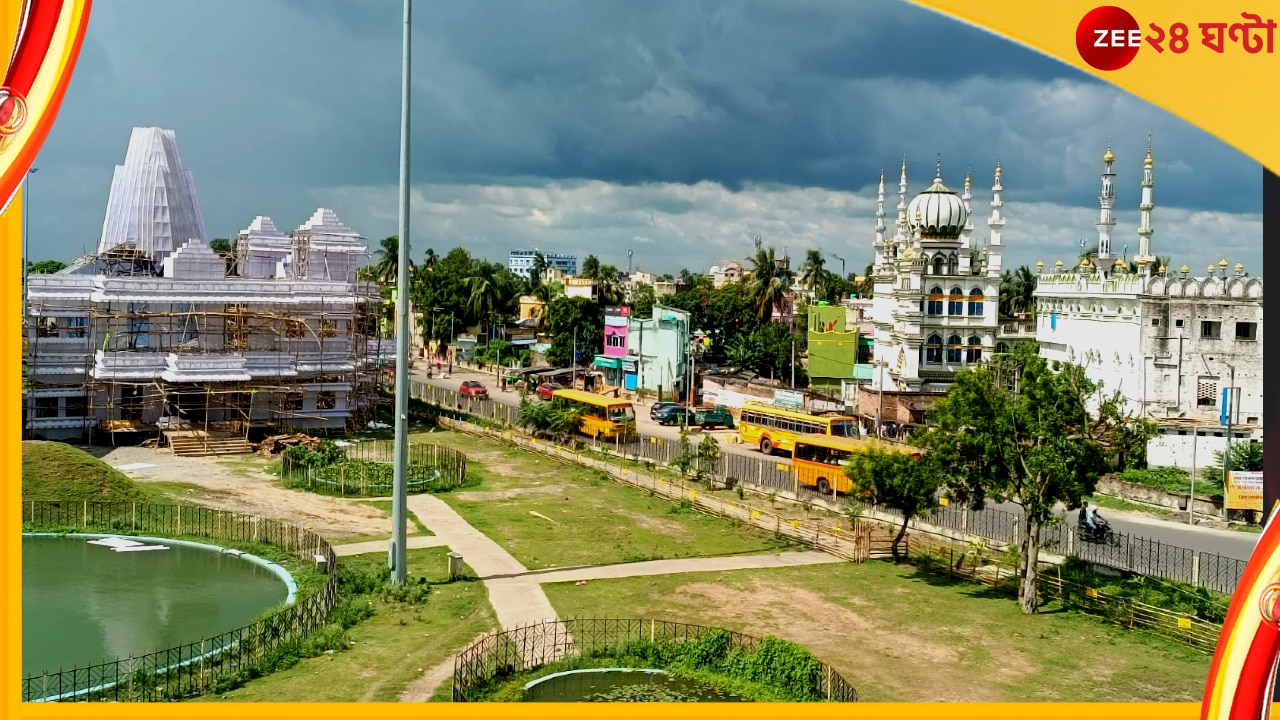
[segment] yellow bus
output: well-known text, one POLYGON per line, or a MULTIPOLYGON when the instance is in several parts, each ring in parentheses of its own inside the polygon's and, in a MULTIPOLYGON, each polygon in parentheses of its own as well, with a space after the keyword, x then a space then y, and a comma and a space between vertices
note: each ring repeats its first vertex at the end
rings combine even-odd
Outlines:
POLYGON ((846 494, 852 490, 852 484, 844 471, 851 456, 873 447, 894 450, 920 457, 920 452, 913 448, 872 439, 864 439, 815 435, 804 435, 796 438, 793 453, 792 472, 798 486, 814 488, 821 494, 827 495, 835 493, 846 494))
POLYGON ((859 436, 858 422, 856 418, 845 416, 822 416, 800 411, 788 410, 760 404, 746 404, 740 414, 738 434, 741 443, 757 446, 762 454, 771 455, 778 451, 788 453, 792 451, 797 436, 803 434, 816 434, 830 436, 855 438, 859 436))
POLYGON ((552 393, 552 402, 560 406, 569 406, 582 413, 582 419, 579 431, 583 434, 593 438, 613 439, 620 436, 625 437, 635 434, 636 426, 635 413, 631 402, 588 392, 571 389, 558 389, 552 393))

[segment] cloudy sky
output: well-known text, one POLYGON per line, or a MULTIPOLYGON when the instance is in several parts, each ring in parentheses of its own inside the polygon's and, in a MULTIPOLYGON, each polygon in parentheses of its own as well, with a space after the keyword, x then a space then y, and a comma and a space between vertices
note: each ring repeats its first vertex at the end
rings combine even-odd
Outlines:
MULTIPOLYGON (((630 248, 637 268, 668 273, 744 257, 756 235, 794 256, 814 247, 844 258, 851 272, 870 261, 878 172, 889 171, 891 225, 899 164, 906 154, 912 194, 930 183, 939 154, 946 183, 958 189, 968 167, 974 175, 977 237, 985 238, 992 170, 998 158, 1004 166, 1007 265, 1072 258, 1082 239, 1094 239, 1101 156, 1110 137, 1117 156, 1119 223, 1112 249, 1135 252, 1141 166, 1146 134, 1153 135, 1156 161, 1155 251, 1199 269, 1223 256, 1261 270, 1261 170, 1259 164, 1154 106, 1022 47, 898 0, 537 0, 415 0, 414 24, 412 241, 414 257, 460 245, 496 261, 523 246, 587 255, 625 267, 630 248)), ((67 258, 97 245, 114 164, 122 163, 131 127, 155 125, 176 130, 184 163, 194 173, 210 235, 225 238, 264 213, 284 229, 298 226, 318 205, 332 208, 355 229, 374 240, 397 232, 401 3, 395 0, 130 0, 95 3, 82 55, 60 115, 38 160, 30 194, 32 256, 67 258)))

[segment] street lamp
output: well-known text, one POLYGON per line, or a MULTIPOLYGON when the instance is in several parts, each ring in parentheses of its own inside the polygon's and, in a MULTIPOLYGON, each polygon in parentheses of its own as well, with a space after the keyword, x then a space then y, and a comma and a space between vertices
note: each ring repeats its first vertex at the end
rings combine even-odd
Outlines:
POLYGON ((410 232, 409 202, 410 184, 411 14, 411 0, 403 0, 402 68, 400 147, 398 259, 397 285, 399 299, 396 309, 397 344, 396 348, 394 485, 392 509, 392 535, 389 556, 392 584, 403 585, 407 578, 407 474, 409 370, 409 302, 410 232))

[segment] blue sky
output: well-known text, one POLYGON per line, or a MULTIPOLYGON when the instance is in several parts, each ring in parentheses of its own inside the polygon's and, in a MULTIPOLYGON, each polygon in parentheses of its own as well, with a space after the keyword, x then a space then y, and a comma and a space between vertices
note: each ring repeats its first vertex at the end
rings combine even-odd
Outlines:
MULTIPOLYGON (((1119 222, 1112 248, 1135 253, 1139 182, 1146 135, 1153 134, 1156 162, 1155 251, 1198 269, 1225 255, 1261 272, 1261 169, 1255 161, 1154 106, 1032 51, 899 0, 651 0, 415 1, 412 254, 461 246, 498 261, 514 246, 588 254, 625 267, 628 248, 637 267, 660 272, 699 268, 748 254, 755 234, 796 256, 813 247, 843 257, 852 271, 870 260, 878 172, 889 173, 891 225, 899 163, 907 155, 912 194, 930 183, 939 154, 946 183, 959 190, 966 168, 973 170, 977 238, 985 237, 993 164, 1004 164, 1007 265, 1071 258, 1082 238, 1094 239, 1101 157, 1110 136, 1117 157, 1119 222)), ((398 171, 401 3, 397 0, 132 0, 95 4, 81 58, 59 117, 39 157, 30 195, 32 257, 70 257, 97 246, 113 165, 122 162, 131 126, 154 125, 175 129, 185 165, 193 171, 210 235, 229 236, 263 213, 287 230, 303 222, 317 206, 331 207, 354 228, 374 240, 395 232, 398 171)))

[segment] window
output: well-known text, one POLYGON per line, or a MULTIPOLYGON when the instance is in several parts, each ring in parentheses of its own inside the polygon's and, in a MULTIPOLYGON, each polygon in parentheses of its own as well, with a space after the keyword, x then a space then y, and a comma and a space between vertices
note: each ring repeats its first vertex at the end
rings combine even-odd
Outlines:
POLYGON ((928 315, 933 316, 938 316, 942 315, 943 302, 942 299, 942 288, 936 286, 930 289, 928 304, 928 315))
POLYGON ((1159 318, 1153 318, 1150 324, 1154 327, 1158 327, 1161 323, 1159 318))
POLYGON ((337 336, 337 327, 336 322, 326 319, 321 319, 319 326, 319 333, 322 338, 332 338, 337 336))
POLYGON ((333 410, 336 406, 336 393, 332 391, 319 391, 316 396, 316 410, 333 410))
POLYGON ((940 255, 933 258, 933 275, 943 275, 945 272, 945 259, 940 255))
POLYGON ((953 253, 950 255, 948 263, 948 271, 950 275, 959 275, 959 260, 957 255, 953 253))
POLYGON ((980 288, 974 288, 969 292, 968 313, 971 316, 979 316, 983 315, 984 295, 980 288))
POLYGON ((88 317, 66 317, 68 330, 67 337, 76 338, 83 338, 86 336, 88 321, 88 317))
POLYGON ((302 407, 302 393, 298 391, 285 392, 281 397, 281 411, 287 413, 295 413, 301 411, 302 407))
POLYGON ((964 298, 963 291, 957 286, 951 288, 949 295, 948 310, 948 315, 955 316, 959 316, 964 314, 964 298))
POLYGON ((995 347, 995 352, 1001 354, 1007 353, 1009 350, 1008 344, 1002 341, 997 343, 995 347))
POLYGON ((82 397, 69 397, 65 399, 64 408, 64 416, 71 418, 80 418, 88 416, 88 406, 86 398, 82 397))
POLYGON ((1217 321, 1202 321, 1200 334, 1202 338, 1209 339, 1219 339, 1221 336, 1221 322, 1217 321))
POLYGON ((977 363, 981 361, 982 353, 982 342, 980 337, 976 336, 972 336, 968 338, 967 345, 965 352, 966 359, 965 363, 977 363))
POLYGON ((1235 325, 1235 336, 1237 341, 1257 341, 1257 324, 1253 322, 1237 322, 1235 325))
POLYGON ((625 337, 619 334, 613 334, 606 336, 606 347, 613 348, 623 348, 625 345, 625 337))
POLYGON ((1175 327, 1180 328, 1184 327, 1184 320, 1182 319, 1177 319, 1175 322, 1175 327))
POLYGON ((941 363, 942 359, 942 340, 940 336, 935 334, 928 337, 926 352, 926 362, 931 363, 941 363))
POLYGON ((35 418, 55 418, 60 416, 60 405, 59 398, 55 397, 37 397, 35 400, 35 418))
POLYGON ((947 345, 947 352, 946 354, 948 363, 957 364, 961 362, 962 353, 961 340, 959 335, 953 335, 948 338, 947 345))
POLYGON ((1197 392, 1197 405, 1201 407, 1216 407, 1218 395, 1218 378, 1202 376, 1197 378, 1196 394, 1197 392))
POLYGON ((58 321, 57 318, 40 318, 37 324, 37 337, 58 337, 59 333, 58 321))

